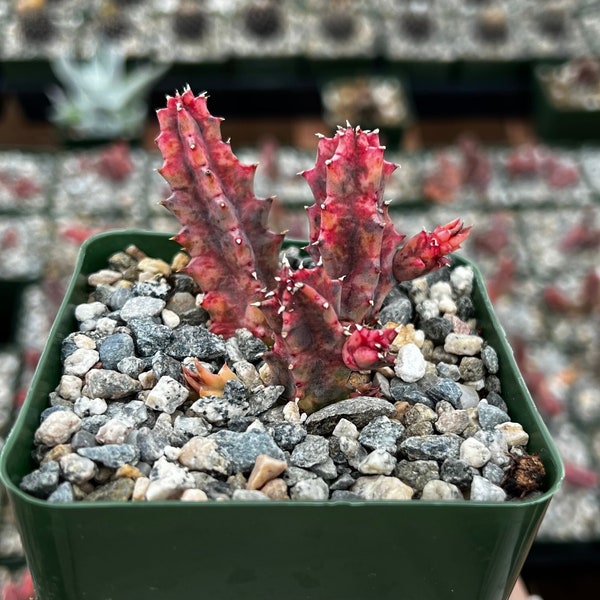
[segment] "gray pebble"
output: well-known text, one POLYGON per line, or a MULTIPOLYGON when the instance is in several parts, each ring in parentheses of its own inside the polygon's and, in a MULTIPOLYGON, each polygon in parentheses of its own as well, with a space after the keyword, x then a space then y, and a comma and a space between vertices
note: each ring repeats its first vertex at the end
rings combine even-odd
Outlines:
POLYGON ((120 316, 126 323, 134 319, 153 317, 158 316, 165 307, 165 301, 159 298, 155 298, 147 296, 133 296, 127 300, 120 310, 120 316))
POLYGON ((169 355, 180 360, 190 356, 196 357, 200 360, 211 360, 225 356, 225 344, 222 338, 210 332, 203 326, 183 325, 172 331, 172 339, 164 351, 169 355))
POLYGON ((381 416, 374 419, 364 427, 360 433, 358 440, 365 447, 372 450, 381 449, 393 454, 397 452, 397 442, 404 432, 404 427, 400 422, 391 420, 386 416, 381 416))
POLYGON ((411 437, 406 439, 400 443, 399 448, 400 453, 407 458, 419 460, 436 460, 440 461, 449 458, 459 458, 460 450, 462 440, 459 436, 452 434, 444 434, 442 435, 428 435, 411 437))
POLYGON ((47 500, 52 503, 68 503, 73 502, 75 498, 72 484, 67 481, 60 484, 55 491, 51 493, 47 500))
POLYGON ((285 456, 282 451, 275 443, 268 433, 261 431, 250 431, 241 433, 223 430, 210 434, 209 437, 217 442, 220 453, 231 461, 233 470, 245 473, 249 472, 253 467, 257 457, 261 454, 266 454, 274 458, 281 460, 285 460, 285 456))
POLYGON ((58 463, 54 461, 49 461, 37 469, 25 475, 22 479, 19 485, 20 489, 30 494, 39 498, 46 498, 58 487, 59 481, 60 468, 58 463))
POLYGON ((329 443, 323 436, 307 435, 305 439, 294 448, 290 457, 290 463, 295 466, 305 468, 310 468, 325 461, 329 456, 329 443))
POLYGON ((132 395, 141 390, 141 386, 140 382, 124 374, 114 370, 92 369, 87 374, 85 378, 85 387, 84 391, 88 397, 93 398, 112 399, 112 400, 125 398, 132 395))
POLYGON ((433 460, 415 460, 414 461, 404 460, 398 461, 393 474, 412 488, 420 492, 427 482, 434 479, 439 479, 439 466, 437 461, 433 460))
POLYGON ((491 405, 485 400, 481 400, 477 407, 479 420, 482 429, 489 430, 493 430, 498 425, 510 421, 509 415, 498 407, 491 405))
POLYGON ((342 417, 354 423, 359 428, 361 428, 378 416, 391 416, 395 411, 393 404, 386 400, 370 397, 361 396, 337 402, 321 409, 309 415, 305 422, 305 426, 308 432, 317 435, 330 435, 337 423, 342 417))
POLYGON ((105 446, 87 447, 81 448, 77 451, 79 455, 90 459, 105 466, 112 468, 117 468, 127 464, 135 465, 139 458, 139 449, 130 444, 110 444, 105 446))
POLYGON ((316 477, 312 479, 305 479, 298 481, 295 485, 290 488, 290 496, 293 500, 306 501, 321 501, 329 499, 329 487, 323 479, 319 477, 316 477))
POLYGON ((125 333, 116 333, 103 339, 98 346, 99 357, 104 369, 116 370, 119 362, 123 359, 134 356, 134 342, 132 337, 125 333))
POLYGON ((492 483, 485 478, 479 475, 475 475, 471 487, 470 496, 470 500, 474 501, 491 502, 503 502, 506 498, 506 492, 500 487, 492 483))

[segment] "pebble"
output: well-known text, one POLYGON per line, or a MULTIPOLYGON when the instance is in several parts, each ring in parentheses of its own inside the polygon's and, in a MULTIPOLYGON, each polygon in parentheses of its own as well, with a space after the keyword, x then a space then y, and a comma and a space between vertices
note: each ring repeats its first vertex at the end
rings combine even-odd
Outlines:
POLYGON ((165 375, 161 377, 153 388, 146 397, 145 402, 149 408, 170 414, 174 413, 176 409, 186 401, 189 395, 189 390, 184 386, 170 376, 165 375))
POLYGON ((92 369, 86 373, 85 382, 85 393, 87 397, 116 400, 129 397, 141 390, 141 385, 139 381, 117 371, 100 369, 92 369))
POLYGON ((128 299, 120 310, 120 317, 127 323, 133 319, 142 318, 154 317, 158 316, 165 307, 166 303, 159 298, 155 298, 148 296, 135 296, 128 299))
POLYGON ((493 502, 502 502, 506 500, 506 492, 500 487, 491 482, 484 477, 479 475, 474 475, 470 490, 470 500, 474 501, 493 502))
POLYGON ((295 466, 306 468, 310 468, 325 461, 329 456, 329 444, 325 437, 308 434, 302 442, 297 445, 292 452, 290 458, 290 462, 295 466))
POLYGON ((231 466, 231 462, 219 452, 219 449, 216 441, 205 437, 194 437, 185 444, 182 448, 178 458, 179 463, 191 470, 202 471, 213 474, 229 475, 232 471, 231 466))
POLYGON ((314 479, 304 479, 299 481, 290 488, 290 496, 292 500, 303 501, 321 501, 329 499, 329 487, 323 479, 319 477, 315 477, 314 479))
POLYGON ((79 448, 78 454, 99 463, 104 466, 111 468, 117 468, 127 464, 135 464, 139 458, 139 450, 134 446, 130 444, 109 444, 101 446, 79 448))
POLYGON ((146 489, 145 497, 148 501, 165 500, 180 497, 184 490, 194 488, 196 483, 193 478, 186 469, 168 460, 164 457, 160 457, 155 463, 150 474, 150 481, 146 489))
POLYGON ((448 334, 444 342, 444 350, 446 352, 460 356, 474 356, 480 352, 483 344, 483 339, 476 335, 461 333, 453 333, 448 334))
POLYGON ((394 372, 400 379, 406 382, 414 382, 418 381, 424 376, 426 369, 426 362, 421 351, 415 343, 409 343, 400 347, 394 365, 394 372))
POLYGON ((503 435, 509 447, 518 446, 526 446, 529 440, 529 436, 521 424, 513 422, 504 422, 495 426, 495 429, 503 435))
POLYGON ((460 458, 468 465, 475 468, 482 468, 491 458, 491 452, 484 444, 473 437, 472 437, 465 440, 460 446, 460 458))
POLYGON ((36 443, 51 447, 68 442, 74 433, 76 433, 82 426, 82 420, 74 413, 67 410, 59 410, 49 415, 41 424, 35 433, 34 439, 36 443))
POLYGON ((286 461, 277 459, 265 454, 258 456, 248 479, 247 484, 247 489, 261 489, 266 483, 280 476, 284 472, 287 467, 286 461))
POLYGON ((358 471, 363 474, 368 475, 389 475, 393 472, 397 462, 396 458, 391 454, 385 450, 381 449, 377 449, 370 452, 358 466, 358 471))
POLYGON ((189 502, 291 500, 309 501, 340 500, 512 500, 501 487, 510 459, 509 448, 523 452, 529 437, 520 424, 512 422, 500 389, 498 354, 478 334, 471 301, 472 273, 468 268, 403 284, 392 291, 381 314, 397 331, 392 350, 398 354, 394 365, 380 369, 373 377, 381 397, 357 396, 325 407, 305 418, 294 401, 281 402, 284 387, 274 385, 261 357, 268 347, 243 328, 227 341, 207 330, 207 315, 199 306, 198 288, 187 274, 171 275, 169 265, 134 252, 115 258, 112 265, 126 265, 128 281, 107 271, 91 278, 96 287, 88 303, 74 307, 80 330, 67 335, 62 345, 63 373, 35 432, 34 456, 39 466, 21 480, 22 490, 52 502, 184 500, 189 502), (225 384, 222 395, 196 396, 184 384, 182 367, 197 358, 216 374, 225 361, 237 377, 225 384), (136 260, 144 259, 141 280, 133 281, 136 260))
POLYGON ((95 349, 78 348, 64 360, 64 374, 81 377, 87 373, 99 360, 99 354, 95 349))
POLYGON ((88 458, 86 458, 75 453, 69 453, 62 457, 59 462, 62 476, 68 481, 79 485, 90 480, 96 475, 98 468, 95 462, 88 458))
POLYGON ((459 488, 451 483, 440 480, 430 480, 424 487, 422 491, 421 498, 423 500, 439 501, 440 500, 464 500, 463 496, 459 488))
POLYGON ((383 475, 378 475, 374 476, 363 476, 358 478, 350 490, 365 500, 383 501, 394 500, 411 500, 414 494, 414 490, 397 478, 383 475))

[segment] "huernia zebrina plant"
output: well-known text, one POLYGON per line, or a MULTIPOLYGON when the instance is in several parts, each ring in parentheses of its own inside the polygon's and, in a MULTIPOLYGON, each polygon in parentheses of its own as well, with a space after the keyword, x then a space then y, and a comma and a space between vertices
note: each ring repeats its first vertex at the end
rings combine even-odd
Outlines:
POLYGON ((254 176, 257 165, 241 164, 221 135, 220 119, 209 114, 206 94, 195 96, 189 88, 167 99, 167 106, 157 112, 161 132, 156 141, 165 161, 159 170, 173 192, 162 204, 178 218, 182 228, 174 239, 191 255, 186 270, 198 283, 204 295, 202 305, 209 314, 211 331, 227 337, 244 327, 267 343, 269 350, 264 357, 275 383, 285 386, 287 399, 296 401, 301 411, 308 413, 352 394, 351 373, 366 371, 394 363, 390 345, 397 333, 377 320, 385 298, 397 282, 409 280, 448 264, 447 254, 457 249, 470 230, 458 219, 427 233, 423 231, 408 240, 395 229, 383 197, 385 184, 397 166, 385 159, 377 131, 364 131, 350 126, 340 127, 332 138, 320 136, 315 167, 302 173, 316 200, 307 210, 310 238, 306 249, 315 266, 295 269, 279 258, 285 234, 269 231, 268 219, 272 198, 257 198, 254 193, 254 176))

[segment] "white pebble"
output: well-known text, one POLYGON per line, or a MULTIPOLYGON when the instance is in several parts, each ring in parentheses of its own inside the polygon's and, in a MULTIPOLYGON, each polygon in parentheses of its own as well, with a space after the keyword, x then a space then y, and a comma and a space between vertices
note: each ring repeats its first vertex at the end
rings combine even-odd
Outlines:
POLYGON ((175 329, 180 323, 180 318, 175 312, 165 308, 161 313, 161 317, 163 324, 171 329, 175 329))
POLYGON ((81 322, 89 320, 95 320, 104 315, 107 311, 106 305, 100 302, 91 302, 77 305, 74 314, 77 321, 81 322))
POLYGON ((453 287, 459 295, 471 295, 472 291, 474 275, 472 269, 466 266, 456 266, 451 271, 450 276, 451 282, 453 287))
POLYGON ((168 414, 173 414, 178 407, 186 401, 189 395, 189 390, 170 376, 164 375, 159 380, 156 385, 148 394, 145 400, 146 405, 155 410, 159 410, 168 414))
POLYGON ((146 499, 146 492, 150 483, 150 479, 146 477, 138 477, 135 481, 132 497, 132 501, 141 501, 146 499))
POLYGON ((190 502, 203 502, 208 500, 208 495, 202 490, 193 488, 191 489, 185 489, 181 496, 179 500, 190 502))
POLYGON ((102 335, 105 336, 111 335, 115 331, 117 324, 115 320, 109 317, 102 317, 97 320, 96 325, 96 331, 102 335))
POLYGON ((132 431, 132 426, 131 426, 116 418, 113 418, 100 427, 95 437, 98 442, 102 444, 122 444, 126 442, 128 434, 132 431))
POLYGON ((460 458, 466 462, 470 466, 476 468, 480 468, 486 464, 491 458, 491 452, 483 443, 473 438, 468 438, 460 445, 460 458))
POLYGON ((440 480, 435 479, 427 482, 423 488, 421 499, 424 500, 464 500, 464 498, 458 487, 453 484, 440 480))
POLYGON ((61 457, 59 461, 62 474, 67 481, 77 484, 81 484, 92 479, 98 471, 98 469, 94 461, 88 458, 79 455, 75 453, 70 453, 61 457))
POLYGON ((390 475, 393 471, 397 462, 396 458, 386 451, 382 449, 377 449, 368 454, 367 457, 358 465, 358 471, 366 475, 390 475))
POLYGON ((72 375, 63 375, 60 380, 57 390, 58 394, 64 399, 74 401, 80 396, 83 382, 79 377, 72 375))
POLYGON ((358 429, 354 423, 345 418, 341 418, 336 425, 332 433, 332 435, 339 438, 343 436, 351 439, 358 440, 360 433, 358 429))
POLYGON ((503 502, 506 500, 506 493, 502 488, 491 483, 490 481, 479 475, 474 475, 471 487, 470 501, 503 502))
POLYGON ((421 351, 415 343, 409 343, 399 348, 394 367, 395 374, 401 379, 408 383, 416 382, 422 378, 426 371, 426 362, 421 351))
POLYGON ((78 348, 64 360, 63 367, 64 374, 69 375, 73 375, 81 377, 87 373, 99 360, 99 353, 95 350, 83 348, 78 348))

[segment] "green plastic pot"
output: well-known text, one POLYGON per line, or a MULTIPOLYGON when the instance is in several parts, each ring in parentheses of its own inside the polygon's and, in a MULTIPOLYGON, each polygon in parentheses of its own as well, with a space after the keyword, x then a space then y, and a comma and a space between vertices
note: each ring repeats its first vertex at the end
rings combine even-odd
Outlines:
POLYGON ((39 600, 228 600, 239 598, 250 600, 372 600, 453 600, 458 599, 507 600, 519 574, 551 498, 559 487, 564 473, 559 454, 524 385, 503 332, 496 319, 478 270, 475 295, 477 315, 485 337, 498 351, 504 395, 513 418, 524 425, 530 436, 530 451, 541 454, 547 473, 544 492, 535 499, 501 503, 411 501, 401 502, 216 502, 202 503, 170 502, 50 504, 19 491, 18 483, 33 467, 31 453, 41 411, 47 406, 48 393, 54 389, 60 376, 60 346, 62 338, 74 329, 73 307, 86 299, 86 275, 104 266, 109 255, 134 243, 151 256, 169 259, 179 247, 164 234, 126 230, 100 234, 83 243, 72 280, 56 319, 24 405, 1 455, 0 472, 12 503, 39 600))

